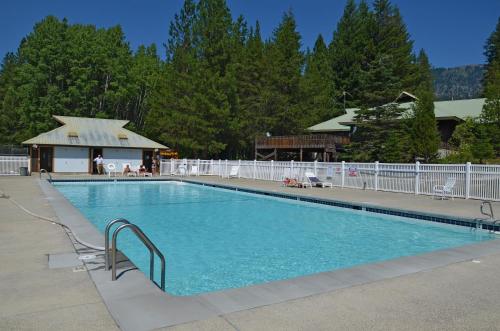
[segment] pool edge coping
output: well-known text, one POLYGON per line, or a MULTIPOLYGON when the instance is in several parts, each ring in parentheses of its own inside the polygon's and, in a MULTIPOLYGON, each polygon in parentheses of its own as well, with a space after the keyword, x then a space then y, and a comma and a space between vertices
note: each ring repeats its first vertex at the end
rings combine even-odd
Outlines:
MULTIPOLYGON (((180 324, 248 309, 280 303, 386 279, 407 275, 500 252, 500 239, 487 241, 410 256, 356 266, 350 268, 324 272, 283 280, 274 281, 240 288, 223 290, 182 297, 161 292, 141 271, 136 270, 129 273, 120 281, 112 282, 110 273, 102 270, 88 270, 91 277, 112 316, 120 327, 125 330, 144 330, 180 324), (158 313, 152 316, 151 308, 158 313), (122 293, 127 290, 131 292, 122 293)), ((103 243, 104 235, 50 183, 45 180, 39 180, 42 189, 60 220, 74 229, 84 240, 103 243)), ((189 180, 177 178, 160 179, 159 181, 178 181, 243 191, 268 195, 275 192, 243 187, 189 180)), ((327 200, 355 205, 373 207, 369 204, 332 200, 318 197, 314 200, 327 200)), ((278 197, 285 195, 311 199, 311 197, 277 192, 278 197)), ((63 181, 95 181, 97 180, 54 180, 54 182, 63 181)), ((375 205, 379 209, 393 209, 375 205)), ((131 179, 127 181, 144 181, 131 179)), ((158 181, 158 179, 150 179, 149 181, 158 181)), ((105 182, 113 181, 100 179, 105 182)))

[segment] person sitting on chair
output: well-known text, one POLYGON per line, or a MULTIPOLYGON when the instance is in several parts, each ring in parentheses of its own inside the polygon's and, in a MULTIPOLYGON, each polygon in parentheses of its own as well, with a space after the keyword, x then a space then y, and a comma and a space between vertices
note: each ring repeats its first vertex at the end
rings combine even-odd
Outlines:
POLYGON ((139 168, 139 174, 145 174, 147 170, 146 168, 142 163, 139 168))
POLYGON ((132 172, 132 170, 130 168, 129 164, 126 164, 126 165, 123 171, 123 176, 125 176, 132 172))

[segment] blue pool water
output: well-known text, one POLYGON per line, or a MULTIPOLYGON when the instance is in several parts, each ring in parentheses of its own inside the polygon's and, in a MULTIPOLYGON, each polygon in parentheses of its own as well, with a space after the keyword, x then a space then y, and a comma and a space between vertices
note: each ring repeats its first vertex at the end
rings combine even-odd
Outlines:
MULTIPOLYGON (((78 182, 74 183, 53 183, 102 233, 109 220, 123 217, 140 226, 166 257, 167 267, 166 287, 168 292, 175 295, 190 295, 284 279, 442 249, 493 239, 485 232, 471 232, 467 228, 314 204, 177 182, 121 182, 115 183, 78 182)), ((145 274, 149 276, 149 252, 135 237, 125 231, 119 236, 118 246, 145 274)), ((159 262, 155 272, 159 276, 159 262)))

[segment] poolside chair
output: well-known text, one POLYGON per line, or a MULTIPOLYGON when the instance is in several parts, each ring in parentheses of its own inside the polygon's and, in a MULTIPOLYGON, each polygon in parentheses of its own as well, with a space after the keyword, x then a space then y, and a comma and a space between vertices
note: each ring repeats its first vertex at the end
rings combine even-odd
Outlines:
POLYGON ((309 186, 311 187, 316 186, 323 187, 329 187, 333 188, 333 183, 329 182, 324 182, 319 179, 314 173, 310 172, 305 172, 305 176, 307 180, 308 181, 301 184, 305 187, 309 186))
POLYGON ((130 172, 126 175, 130 177, 132 176, 133 177, 137 177, 139 173, 139 166, 134 166, 130 165, 131 172, 130 172))
POLYGON ((239 166, 232 166, 230 172, 228 176, 228 178, 234 177, 238 177, 239 170, 239 166))
POLYGON ((108 163, 106 166, 107 171, 108 173, 108 177, 111 177, 111 174, 116 177, 116 165, 113 163, 108 163))
POLYGON ((191 165, 190 173, 188 173, 192 176, 196 176, 199 175, 198 170, 198 166, 194 165, 192 167, 191 165))
POLYGON ((179 165, 179 166, 177 170, 178 175, 182 176, 186 176, 187 174, 187 166, 183 164, 179 165))
POLYGON ((444 185, 434 185, 433 190, 433 198, 440 197, 442 201, 447 196, 451 197, 452 201, 453 199, 453 190, 456 183, 456 178, 452 177, 448 177, 444 185))

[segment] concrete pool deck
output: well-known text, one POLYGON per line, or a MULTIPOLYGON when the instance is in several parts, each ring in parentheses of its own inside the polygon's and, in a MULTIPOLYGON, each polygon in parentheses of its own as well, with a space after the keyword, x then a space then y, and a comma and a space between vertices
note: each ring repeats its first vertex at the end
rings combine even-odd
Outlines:
MULTIPOLYGON (((403 275, 397 273, 397 268, 383 267, 377 271, 390 277, 382 279, 371 269, 371 277, 356 279, 356 272, 334 277, 320 275, 315 277, 329 280, 331 288, 314 293, 309 287, 309 296, 297 299, 297 295, 291 295, 289 300, 250 309, 240 299, 228 300, 227 292, 222 294, 217 308, 209 304, 205 307, 215 312, 198 318, 204 320, 175 325, 173 329, 186 330, 242 330, 365 329, 396 330, 431 329, 495 329, 500 319, 494 314, 500 308, 499 271, 500 251, 497 245, 486 245, 481 252, 461 249, 454 253, 440 254, 448 261, 445 266, 437 267, 431 258, 414 257, 413 264, 414 268, 403 275), (468 261, 456 263, 459 254, 463 260, 464 253, 468 254, 468 261), (481 256, 479 264, 470 260, 477 256, 481 256), (346 283, 352 282, 350 286, 340 286, 339 281, 346 283)), ((278 183, 234 179, 226 180, 210 177, 191 177, 192 180, 256 188, 270 191, 281 190, 288 193, 319 196, 333 199, 376 204, 388 207, 451 214, 462 217, 479 217, 479 201, 456 200, 452 201, 433 201, 430 197, 368 191, 331 189, 293 189, 280 187, 278 183)), ((33 250, 26 252, 27 260, 38 254, 75 253, 70 240, 59 227, 30 219, 35 237, 38 227, 49 226, 53 231, 47 237, 61 237, 69 246, 48 252, 42 241, 26 237, 18 219, 29 218, 6 200, 0 199, 2 210, 10 210, 13 216, 6 220, 2 219, 2 236, 19 230, 16 245, 33 245, 33 250)), ((41 191, 35 178, 0 178, 0 189, 35 211, 48 216, 56 216, 55 212, 47 205, 46 194, 41 191), (31 201, 40 201, 39 205, 31 201)), ((2 265, 10 262, 24 274, 32 275, 35 280, 38 276, 29 267, 30 263, 16 262, 23 257, 13 249, 12 243, 6 243, 5 247, 10 254, 0 255, 2 265)), ((107 324, 105 329, 116 328, 103 303, 104 299, 97 294, 97 303, 103 306, 97 319, 107 324)), ((4 288, 21 288, 32 282, 21 277, 12 277, 1 281, 4 288)), ((74 329, 62 319, 53 318, 46 324, 39 324, 37 329, 53 329, 55 325, 65 325, 67 329, 74 329)), ((10 305, 24 304, 21 298, 11 295, 8 301, 10 305)), ((261 295, 276 296, 270 286, 261 295)), ((88 283, 93 276, 83 272, 73 273, 72 268, 66 268, 74 274, 85 274, 88 283)), ((295 287, 296 291, 307 293, 302 284, 295 287)), ((85 288, 74 294, 88 295, 89 290, 85 288)), ((4 328, 4 320, 0 319, 0 329, 4 328)), ((6 324, 10 330, 17 324, 6 324)), ((499 205, 495 204, 495 212, 499 213, 499 205)), ((114 292, 116 303, 121 301, 114 292)), ((153 306, 150 311, 160 313, 153 306)), ((121 324, 124 329, 135 329, 121 324)), ((98 329, 93 326, 81 329, 98 329)), ((154 319, 154 315, 145 318, 154 319)))

